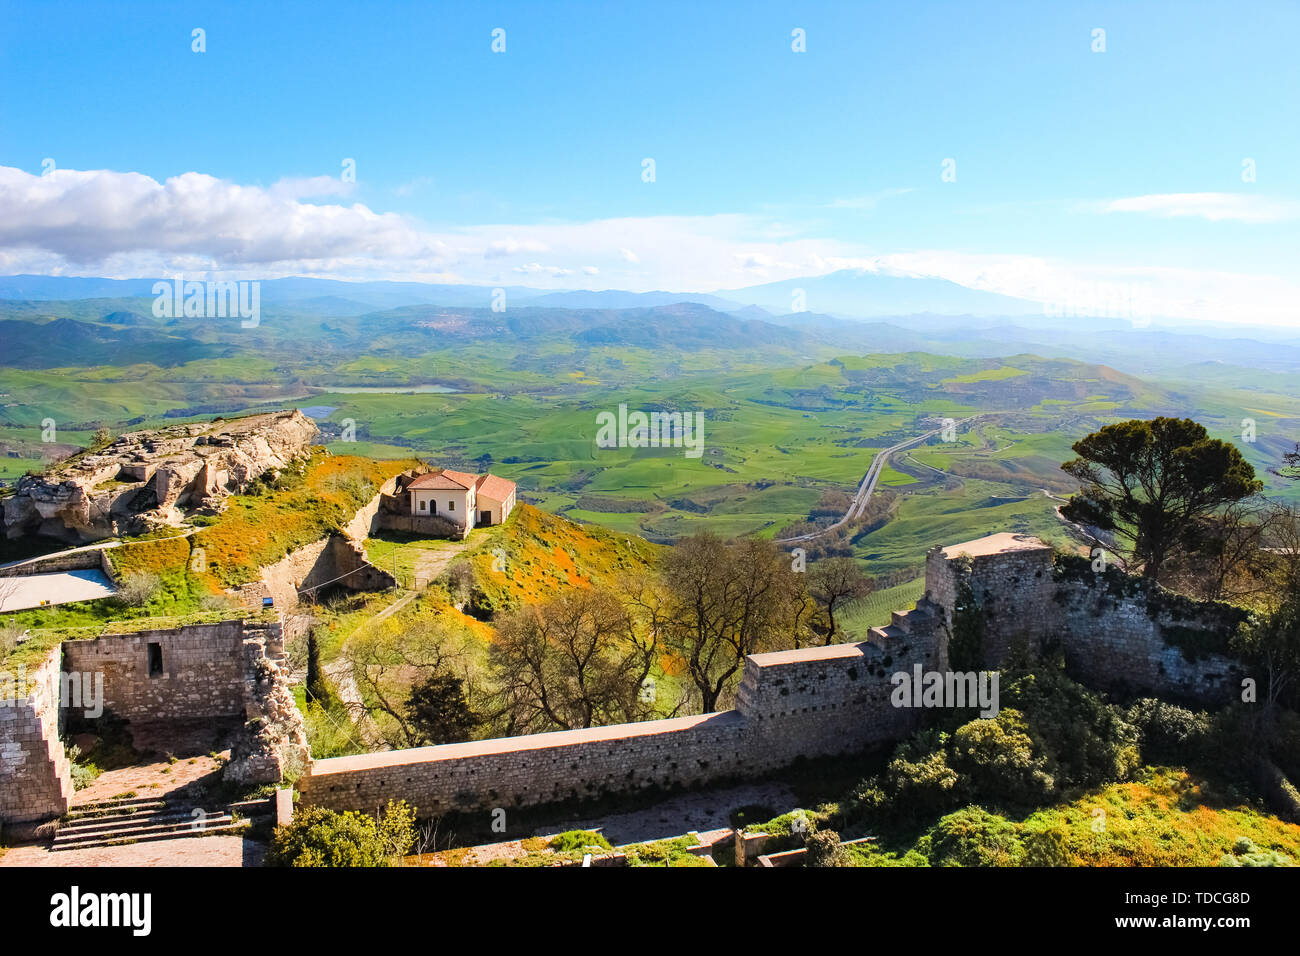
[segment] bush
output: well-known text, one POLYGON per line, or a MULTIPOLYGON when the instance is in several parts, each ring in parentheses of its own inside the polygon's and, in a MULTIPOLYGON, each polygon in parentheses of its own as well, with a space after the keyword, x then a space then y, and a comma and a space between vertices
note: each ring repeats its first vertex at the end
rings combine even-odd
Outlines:
POLYGON ((613 848, 610 842, 600 833, 589 830, 572 830, 557 835, 548 842, 548 848, 556 852, 586 851, 590 847, 596 847, 610 852, 613 848))
POLYGON ((406 803, 391 801, 379 817, 348 811, 341 814, 321 807, 308 807, 297 811, 291 824, 276 829, 267 858, 267 865, 301 867, 380 867, 392 865, 395 860, 409 853, 415 842, 415 810, 406 803))
POLYGON ((1015 824, 978 806, 971 806, 943 817, 928 835, 918 842, 918 848, 927 852, 932 866, 1015 866, 1023 855, 1024 849, 1015 824))
POLYGON ((159 576, 150 572, 136 571, 124 575, 118 588, 117 598, 120 603, 127 607, 137 608, 145 606, 157 596, 161 589, 162 583, 159 576))
POLYGON ((1031 732, 1055 762, 1051 768, 1057 788, 1092 787, 1128 779, 1140 764, 1139 733, 1118 708, 1107 703, 1104 698, 1067 677, 1056 663, 1043 663, 1032 673, 1011 680, 1004 694, 1004 706, 1018 710, 1026 716, 1031 732))
POLYGON ((1037 867, 1061 867, 1071 865, 1068 847, 1068 830, 1062 825, 1046 827, 1025 828, 1020 831, 1025 853, 1019 865, 1037 867))
POLYGON ((844 867, 853 865, 849 856, 841 844, 839 833, 832 830, 818 830, 808 838, 807 845, 806 867, 844 867))
POLYGON ((1005 799, 1014 803, 1034 805, 1049 799, 1055 790, 1055 780, 1048 770, 1048 758, 1030 735, 1024 715, 1014 709, 1002 709, 995 718, 973 720, 959 728, 953 736, 953 765, 962 776, 963 788, 971 798, 1005 799))
POLYGON ((1260 849, 1247 837, 1240 837, 1235 842, 1231 852, 1223 855, 1219 865, 1226 867, 1289 867, 1293 865, 1291 858, 1275 850, 1260 849))
POLYGON ((1126 720, 1137 728, 1141 737, 1141 751, 1146 762, 1162 762, 1185 763, 1194 761, 1205 747, 1212 725, 1210 716, 1204 712, 1197 712, 1153 698, 1143 698, 1133 703, 1127 711, 1126 720))
POLYGON ((944 811, 953 805, 959 780, 957 772, 948 765, 945 749, 948 736, 934 731, 918 733, 899 747, 895 757, 889 764, 877 786, 869 785, 857 794, 861 810, 880 810, 889 815, 917 818, 944 811))

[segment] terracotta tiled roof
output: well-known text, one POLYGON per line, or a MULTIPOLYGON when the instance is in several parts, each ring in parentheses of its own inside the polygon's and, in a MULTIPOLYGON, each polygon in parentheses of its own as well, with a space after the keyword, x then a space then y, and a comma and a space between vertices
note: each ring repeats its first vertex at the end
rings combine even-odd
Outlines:
POLYGON ((477 476, 445 469, 438 473, 431 473, 419 476, 407 485, 407 489, 437 489, 466 490, 474 487, 478 480, 477 476))
POLYGON ((480 495, 495 501, 504 503, 516 489, 515 483, 497 476, 488 474, 481 476, 478 480, 478 490, 480 495))

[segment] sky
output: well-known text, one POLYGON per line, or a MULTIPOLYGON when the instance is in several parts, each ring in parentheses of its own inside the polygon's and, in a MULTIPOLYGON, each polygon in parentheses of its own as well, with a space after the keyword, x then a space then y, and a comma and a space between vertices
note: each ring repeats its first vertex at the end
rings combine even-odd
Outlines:
POLYGON ((72 3, 0 2, 0 274, 227 277, 316 276, 623 290, 716 291, 847 269, 945 277, 968 286, 1068 306, 1086 298, 1138 297, 1159 315, 1300 326, 1300 2, 1251 3, 677 3, 72 3))

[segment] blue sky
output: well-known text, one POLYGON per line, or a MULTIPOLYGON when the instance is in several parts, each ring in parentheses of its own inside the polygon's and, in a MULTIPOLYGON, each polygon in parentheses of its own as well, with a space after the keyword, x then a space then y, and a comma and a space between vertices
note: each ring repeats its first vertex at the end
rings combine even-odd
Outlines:
POLYGON ((1294 320, 1300 229, 1300 3, 974 3, 314 4, 0 3, 0 221, 0 270, 136 275, 173 270, 407 278, 566 287, 715 290, 852 267, 940 275, 974 286, 1047 299, 1118 283, 1146 290, 1165 313, 1273 321, 1294 320), (792 29, 806 30, 807 53, 791 51, 792 29), (338 180, 345 158, 356 160, 356 183, 338 180), (191 51, 193 28, 206 30, 206 53, 191 51), (506 52, 492 53, 492 29, 506 30, 506 52), (642 159, 655 159, 655 182, 642 182, 642 159), (956 182, 941 181, 943 160, 955 159, 956 182), (1242 182, 1242 161, 1255 160, 1256 182, 1242 182), (1093 52, 1093 29, 1105 29, 1105 53, 1093 52))

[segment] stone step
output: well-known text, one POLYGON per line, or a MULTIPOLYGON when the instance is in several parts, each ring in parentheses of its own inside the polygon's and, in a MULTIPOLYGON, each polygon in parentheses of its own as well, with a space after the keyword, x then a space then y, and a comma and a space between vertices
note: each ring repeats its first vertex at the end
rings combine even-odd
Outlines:
POLYGON ((80 805, 70 808, 66 816, 69 821, 89 817, 102 817, 161 810, 167 808, 168 804, 160 798, 133 798, 114 801, 106 801, 80 805))
POLYGON ((200 822, 190 818, 126 827, 90 829, 69 832, 62 828, 56 836, 51 849, 58 850, 90 847, 168 838, 181 838, 191 836, 200 836, 213 831, 227 831, 237 826, 242 829, 246 824, 242 821, 238 824, 227 814, 210 814, 200 822))
MULTIPOLYGON (((197 819, 191 809, 179 808, 171 808, 161 812, 127 814, 99 817, 84 817, 61 825, 57 832, 70 834, 135 828, 157 824, 191 822, 197 819)), ((229 816, 225 811, 208 812, 208 818, 218 815, 229 816)))
POLYGON ((125 835, 117 835, 86 840, 81 842, 60 844, 56 841, 51 847, 51 851, 66 851, 80 849, 93 849, 137 843, 221 835, 237 835, 247 830, 248 824, 243 821, 206 826, 201 829, 194 829, 183 827, 172 830, 125 835))

